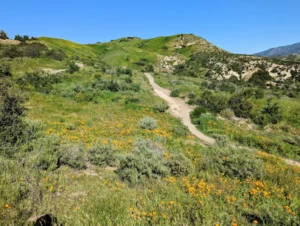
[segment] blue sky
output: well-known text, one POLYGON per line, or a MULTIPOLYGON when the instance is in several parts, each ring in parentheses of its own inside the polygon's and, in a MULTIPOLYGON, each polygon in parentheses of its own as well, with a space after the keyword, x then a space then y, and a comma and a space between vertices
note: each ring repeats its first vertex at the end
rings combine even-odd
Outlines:
POLYGON ((273 47, 300 42, 300 0, 221 0, 193 1, 189 0, 179 1, 148 0, 144 1, 128 0, 115 0, 105 1, 87 0, 83 1, 57 0, 46 1, 38 0, 14 0, 12 1, 2 1, 0 8, 0 28, 6 31, 11 36, 18 34, 27 34, 31 36, 46 36, 63 38, 81 43, 94 43, 98 41, 102 42, 126 36, 137 36, 143 38, 147 38, 185 33, 192 33, 202 37, 222 48, 234 53, 253 53, 273 47))

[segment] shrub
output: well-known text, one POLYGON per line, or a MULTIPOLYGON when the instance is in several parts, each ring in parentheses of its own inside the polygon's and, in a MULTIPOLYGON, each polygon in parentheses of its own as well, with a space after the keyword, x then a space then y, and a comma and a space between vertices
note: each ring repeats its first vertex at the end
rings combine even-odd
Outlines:
POLYGON ((252 77, 248 80, 248 82, 253 84, 254 85, 261 87, 265 87, 266 86, 266 82, 268 81, 272 81, 273 79, 269 74, 269 72, 264 70, 260 70, 258 71, 254 73, 253 73, 252 77))
POLYGON ((27 163, 30 167, 37 168, 44 170, 54 170, 58 168, 59 166, 59 162, 60 154, 59 150, 60 146, 60 140, 57 136, 51 135, 42 138, 34 142, 33 146, 33 150, 29 157, 27 163))
POLYGON ((85 91, 85 88, 80 84, 76 84, 73 88, 73 90, 77 93, 81 93, 85 91))
POLYGON ((221 95, 213 95, 211 91, 205 91, 202 95, 200 99, 198 99, 196 103, 212 112, 217 113, 226 108, 227 108, 227 102, 228 102, 226 97, 221 95))
POLYGON ((253 107, 253 106, 252 102, 251 102, 242 96, 240 95, 235 95, 230 98, 229 103, 230 108, 232 109, 237 117, 241 117, 248 118, 250 117, 250 113, 253 107))
POLYGON ((10 71, 10 64, 8 63, 9 62, 4 61, 0 62, 0 78, 3 77, 11 76, 12 75, 10 71))
POLYGON ((84 148, 82 144, 72 145, 69 144, 65 145, 60 148, 60 152, 59 165, 67 165, 71 167, 72 168, 79 169, 85 169, 86 167, 85 157, 84 152, 84 148))
POLYGON ((189 92, 188 95, 189 100, 190 99, 194 99, 196 96, 197 95, 193 92, 189 92))
POLYGON ((231 109, 227 108, 227 109, 222 110, 220 113, 221 116, 225 118, 230 120, 231 119, 235 116, 233 111, 231 109))
POLYGON ((131 155, 125 156, 120 162, 120 168, 117 172, 121 179, 128 182, 132 184, 137 184, 137 183, 145 181, 145 179, 156 179, 164 177, 169 174, 169 170, 163 163, 162 153, 160 149, 157 149, 155 145, 151 141, 147 140, 137 140, 134 146, 134 149, 131 155))
POLYGON ((126 105, 132 103, 138 103, 141 101, 137 98, 131 97, 128 98, 128 96, 125 101, 125 103, 126 105))
POLYGON ((254 151, 241 149, 239 148, 233 150, 229 148, 224 148, 216 147, 208 150, 207 151, 214 156, 206 156, 202 163, 204 168, 209 168, 213 170, 217 170, 222 173, 230 177, 244 179, 251 177, 257 179, 262 179, 265 174, 264 161, 258 157, 254 151))
POLYGON ((147 117, 149 116, 145 117, 139 121, 139 124, 142 129, 153 130, 157 128, 157 121, 151 117, 147 117))
POLYGON ((174 125, 172 128, 172 132, 179 136, 184 136, 188 135, 189 131, 187 127, 185 125, 181 124, 179 125, 174 125))
POLYGON ((107 88, 112 92, 118 92, 120 88, 120 87, 117 81, 113 80, 111 80, 110 83, 109 83, 107 88))
POLYGON ((36 58, 41 57, 43 53, 43 51, 46 51, 47 49, 47 48, 44 44, 38 43, 32 43, 30 44, 23 44, 25 45, 24 50, 24 55, 25 57, 36 58))
POLYGON ((158 112, 162 113, 167 111, 169 107, 168 104, 167 104, 163 102, 161 103, 159 103, 154 106, 154 110, 157 112, 158 112))
POLYGON ((0 33, 0 39, 5 39, 3 40, 8 39, 9 39, 9 38, 4 30, 1 30, 0 33))
POLYGON ((145 67, 145 71, 148 72, 154 72, 154 68, 153 65, 148 65, 145 67))
POLYGON ((170 94, 171 97, 179 97, 180 95, 180 90, 178 89, 174 89, 176 90, 172 90, 170 94))
POLYGON ((46 52, 46 57, 54 60, 62 61, 66 58, 66 54, 61 50, 56 51, 52 49, 52 50, 46 52))
POLYGON ((74 73, 80 70, 80 67, 74 62, 70 62, 68 66, 69 66, 69 70, 68 68, 69 73, 73 74, 74 73))
POLYGON ((201 115, 206 113, 207 111, 205 108, 201 107, 196 107, 190 114, 191 118, 194 119, 199 118, 201 115))
POLYGON ((53 84, 59 83, 62 81, 63 77, 59 75, 52 75, 50 76, 46 74, 42 73, 38 71, 34 71, 36 72, 28 72, 22 77, 17 80, 17 83, 21 86, 23 86, 32 85, 37 91, 45 93, 50 93, 53 87, 53 84))
POLYGON ((258 99, 263 99, 264 97, 264 90, 262 89, 257 89, 255 92, 255 98, 258 99))
POLYGON ((118 159, 116 155, 117 150, 115 149, 111 143, 106 144, 108 145, 101 145, 99 144, 89 149, 88 154, 88 158, 91 163, 102 167, 109 166, 113 167, 118 165, 119 164, 118 159))
POLYGON ((189 175, 192 171, 193 167, 193 165, 190 159, 189 159, 182 154, 181 153, 179 154, 175 154, 170 158, 169 158, 165 164, 170 170, 171 175, 175 176, 176 177, 185 176, 189 175))
POLYGON ((25 137, 24 130, 27 124, 24 122, 24 118, 26 115, 26 109, 23 105, 26 99, 23 94, 22 94, 14 87, 9 83, 4 82, 0 84, 0 139, 1 143, 7 143, 13 145, 23 141, 24 135, 25 137))
POLYGON ((270 100, 267 105, 267 107, 266 105, 262 111, 262 114, 266 115, 268 122, 275 124, 279 122, 283 119, 281 108, 279 107, 277 103, 273 103, 273 105, 270 100))

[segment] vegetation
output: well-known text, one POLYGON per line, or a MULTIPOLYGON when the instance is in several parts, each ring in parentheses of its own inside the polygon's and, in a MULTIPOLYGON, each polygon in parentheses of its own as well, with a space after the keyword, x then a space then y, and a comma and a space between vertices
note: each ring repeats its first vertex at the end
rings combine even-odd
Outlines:
POLYGON ((240 80, 236 77, 226 80, 215 78, 215 69, 199 68, 196 61, 207 66, 215 67, 203 57, 199 61, 194 54, 185 64, 175 75, 160 73, 154 75, 156 83, 171 90, 178 90, 181 97, 189 97, 188 102, 196 106, 191 113, 192 120, 198 129, 215 138, 216 144, 212 146, 201 146, 199 142, 179 120, 166 113, 168 106, 158 97, 154 95, 147 80, 141 71, 147 71, 148 64, 158 69, 157 53, 164 56, 175 54, 183 59, 198 51, 214 58, 219 57, 238 73, 247 69, 239 55, 240 63, 229 62, 232 55, 223 52, 202 39, 189 35, 179 35, 145 40, 130 37, 94 45, 82 45, 59 39, 41 38, 15 46, 1 46, 0 85, 0 225, 14 225, 35 224, 43 218, 47 218, 59 225, 265 225, 297 225, 300 220, 299 194, 300 172, 299 167, 286 164, 281 158, 287 158, 300 161, 299 114, 300 108, 296 77, 281 82, 275 81, 277 86, 258 86, 254 83, 240 80), (83 68, 72 73, 68 67, 83 63, 83 68), (186 44, 196 40, 204 44, 195 47, 186 44), (36 47, 39 51, 26 50, 27 46, 36 47), (174 48, 180 44, 181 48, 174 48))

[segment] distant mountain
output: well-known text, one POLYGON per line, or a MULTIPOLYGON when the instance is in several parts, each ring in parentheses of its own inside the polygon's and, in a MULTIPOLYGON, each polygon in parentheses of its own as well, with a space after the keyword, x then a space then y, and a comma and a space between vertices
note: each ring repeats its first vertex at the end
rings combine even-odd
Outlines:
POLYGON ((272 48, 268 50, 254 54, 254 55, 261 56, 273 57, 276 56, 281 56, 293 54, 300 54, 300 42, 291 45, 283 46, 275 48, 272 48))

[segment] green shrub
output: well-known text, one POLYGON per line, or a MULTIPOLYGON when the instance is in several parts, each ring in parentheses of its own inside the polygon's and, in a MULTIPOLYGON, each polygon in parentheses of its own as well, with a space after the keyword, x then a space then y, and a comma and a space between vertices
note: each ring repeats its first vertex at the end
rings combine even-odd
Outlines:
POLYGON ((190 99, 194 99, 196 96, 197 95, 193 92, 189 92, 188 95, 189 100, 190 99))
POLYGON ((220 115, 225 118, 230 120, 231 119, 235 116, 233 111, 232 110, 228 108, 229 109, 225 109, 220 112, 220 115))
POLYGON ((151 117, 147 117, 149 116, 145 117, 139 121, 139 124, 142 129, 153 130, 157 128, 157 121, 151 117))
POLYGON ((140 182, 144 182, 147 179, 155 179, 162 178, 168 175, 169 171, 167 167, 163 164, 163 159, 161 150, 154 145, 151 141, 147 140, 140 140, 142 139, 136 141, 132 154, 125 156, 120 162, 120 168, 117 173, 122 180, 127 181, 132 184, 136 184, 140 182))
POLYGON ((180 95, 180 90, 178 89, 174 89, 176 90, 172 90, 170 94, 171 97, 179 97, 180 95))
POLYGON ((190 114, 191 118, 194 119, 198 118, 203 114, 207 113, 207 110, 205 108, 201 107, 196 107, 190 114))
POLYGON ((264 70, 260 70, 258 71, 254 73, 253 73, 252 77, 248 80, 248 82, 254 84, 252 85, 258 86, 264 88, 262 87, 266 87, 266 82, 268 81, 272 81, 273 79, 269 74, 269 72, 264 70))
POLYGON ((80 84, 76 84, 73 88, 73 90, 77 93, 81 93, 85 91, 85 88, 80 84))
POLYGON ((60 151, 59 152, 60 146, 60 140, 57 136, 51 135, 39 139, 33 142, 33 150, 30 155, 27 161, 27 165, 34 168, 38 168, 44 170, 49 170, 51 171, 56 169, 59 167, 60 151))
POLYGON ((234 112, 234 113, 237 117, 241 117, 248 118, 250 117, 250 113, 253 107, 253 106, 252 102, 243 97, 244 96, 239 95, 235 95, 231 97, 229 101, 229 106, 234 112))
POLYGON ((5 62, 4 60, 0 62, 0 78, 3 77, 8 77, 8 76, 10 77, 12 75, 10 71, 10 65, 6 60, 5 62))
POLYGON ((14 87, 11 83, 5 82, 0 83, 0 140, 2 144, 6 144, 13 145, 23 142, 26 136, 25 131, 26 124, 24 118, 26 115, 26 109, 23 105, 26 99, 22 93, 14 87))
POLYGON ((160 103, 159 103, 154 106, 155 113, 156 112, 162 113, 167 111, 169 107, 168 104, 167 104, 164 102, 160 103))
POLYGON ((1 30, 0 33, 0 39, 6 40, 4 39, 9 39, 9 38, 4 30, 1 30))
POLYGON ((106 144, 108 145, 101 145, 99 144, 93 147, 88 150, 88 158, 91 163, 102 167, 109 166, 113 167, 118 166, 119 162, 117 156, 116 157, 117 149, 115 149, 111 143, 106 144))
POLYGON ((57 51, 52 49, 52 50, 46 52, 45 56, 48 58, 55 60, 62 61, 66 58, 66 54, 62 51, 64 50, 59 50, 57 51))
POLYGON ((181 154, 176 154, 172 155, 172 157, 167 160, 165 164, 170 170, 171 175, 172 175, 176 177, 185 176, 189 175, 192 171, 193 167, 193 165, 190 159, 189 159, 182 154, 180 153, 181 154))
POLYGON ((125 103, 126 105, 132 103, 138 103, 141 101, 137 98, 131 97, 127 97, 125 101, 125 103))
POLYGON ((154 72, 154 68, 152 64, 151 66, 150 64, 146 66, 145 69, 146 72, 154 72))
POLYGON ((174 125, 172 128, 172 132, 179 136, 184 136, 188 135, 189 131, 187 127, 185 125, 181 124, 179 125, 174 125))
POLYGON ((38 43, 32 43, 30 44, 25 44, 23 55, 24 57, 37 58, 42 56, 43 54, 47 49, 47 48, 44 44, 38 43))
POLYGON ((226 97, 221 95, 212 95, 214 94, 210 91, 206 91, 201 95, 201 99, 197 99, 196 103, 201 106, 214 113, 218 113, 222 110, 227 108, 228 107, 227 104, 228 101, 226 97))
POLYGON ((72 61, 72 62, 69 63, 68 68, 69 66, 68 70, 70 74, 72 74, 80 70, 80 68, 76 63, 72 61))
POLYGON ((67 145, 63 145, 60 149, 60 152, 59 165, 67 165, 75 169, 85 169, 86 167, 85 157, 84 148, 82 144, 73 145, 69 144, 65 144, 67 145))
POLYGON ((264 163, 262 159, 256 155, 255 151, 236 148, 233 151, 230 147, 224 148, 219 147, 215 147, 207 150, 212 156, 206 156, 203 160, 202 167, 207 168, 218 171, 230 177, 243 179, 250 178, 261 179, 264 177, 265 173, 264 163))

